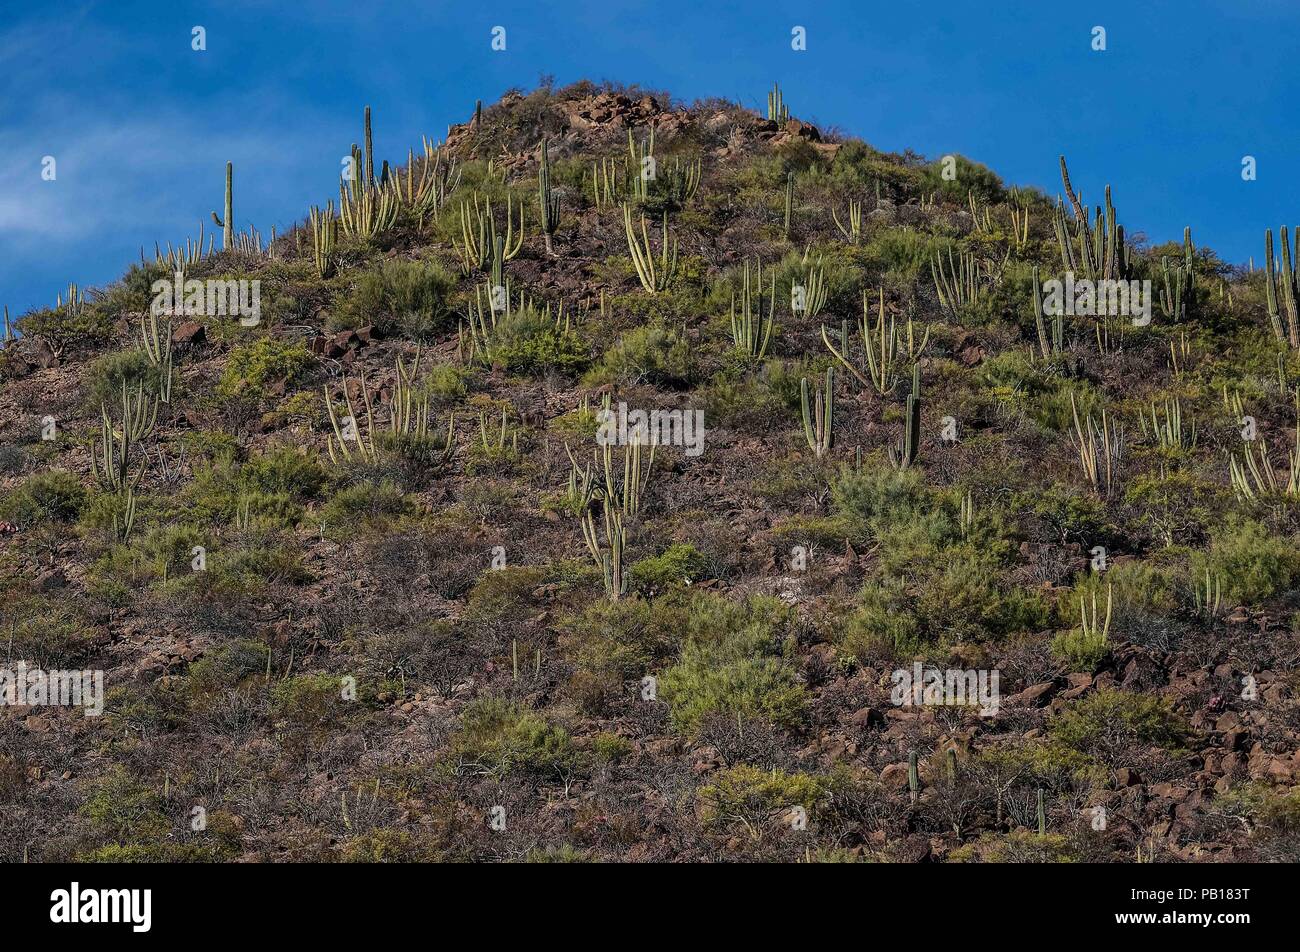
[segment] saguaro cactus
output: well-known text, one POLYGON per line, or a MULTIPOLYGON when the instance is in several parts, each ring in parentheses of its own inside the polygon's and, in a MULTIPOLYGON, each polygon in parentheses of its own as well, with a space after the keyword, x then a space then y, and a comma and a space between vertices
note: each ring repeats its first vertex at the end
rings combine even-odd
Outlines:
POLYGON ((224 204, 224 218, 218 216, 216 212, 212 212, 212 218, 215 224, 223 229, 223 250, 231 250, 234 246, 233 207, 233 162, 227 162, 224 204))
POLYGON ((539 202, 542 228, 546 253, 553 255, 552 236, 558 227, 560 214, 559 197, 552 191, 550 179, 550 167, 547 142, 544 138, 541 144, 539 174, 539 202))

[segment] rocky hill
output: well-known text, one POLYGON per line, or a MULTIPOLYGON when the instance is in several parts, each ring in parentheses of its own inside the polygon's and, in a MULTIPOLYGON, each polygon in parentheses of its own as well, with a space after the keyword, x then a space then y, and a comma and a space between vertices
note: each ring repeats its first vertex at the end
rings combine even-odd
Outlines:
POLYGON ((238 229, 241 167, 213 186, 218 234, 162 243, 108 288, 69 288, 54 307, 24 314, 0 354, 0 694, 0 859, 16 860, 371 861, 375 860, 1266 861, 1300 859, 1300 600, 1297 288, 1286 230, 1263 270, 1231 269, 1195 240, 1150 248, 1123 215, 1123 183, 1096 208, 1074 190, 1063 158, 1061 197, 1011 187, 966 157, 895 155, 793 118, 775 88, 764 116, 723 100, 680 105, 663 93, 583 83, 512 94, 390 162, 375 154, 367 109, 350 178, 286 235, 238 229), (31 672, 87 672, 82 703, 52 703, 31 672), (94 672, 103 672, 102 714, 93 710, 94 672))

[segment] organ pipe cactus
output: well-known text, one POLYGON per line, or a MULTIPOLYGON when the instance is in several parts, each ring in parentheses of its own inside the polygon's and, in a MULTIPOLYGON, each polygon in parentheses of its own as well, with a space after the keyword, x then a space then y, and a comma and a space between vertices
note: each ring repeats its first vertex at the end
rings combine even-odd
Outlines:
POLYGON ((810 387, 808 378, 801 378, 801 402, 803 429, 806 441, 818 460, 830 452, 833 436, 833 399, 834 367, 827 367, 824 387, 819 387, 810 395, 810 387))
POLYGON ((623 207, 626 239, 632 259, 643 289, 652 294, 664 291, 676 273, 678 261, 678 242, 669 236, 667 211, 663 212, 660 248, 657 261, 648 236, 645 216, 641 215, 639 239, 633 224, 631 206, 625 203, 623 207))
POLYGON ((789 111, 785 104, 778 84, 774 83, 772 91, 767 94, 767 118, 771 121, 783 123, 789 119, 789 111))
POLYGON ((920 379, 919 362, 913 365, 913 381, 912 390, 906 399, 905 408, 904 431, 898 445, 889 451, 891 463, 899 470, 910 468, 915 462, 919 453, 921 408, 920 379))
POLYGON ((775 294, 775 275, 771 274, 767 314, 763 315, 762 263, 758 262, 752 284, 749 264, 747 260, 744 265, 739 313, 736 306, 736 298, 733 292, 730 317, 733 342, 737 348, 753 358, 760 359, 764 356, 770 339, 774 322, 775 294))
POLYGON ((1128 275, 1130 254, 1125 242, 1123 227, 1117 223, 1109 185, 1105 188, 1105 208, 1095 208, 1095 222, 1090 224, 1088 211, 1072 187, 1065 158, 1062 154, 1060 161, 1062 183, 1074 213, 1073 230, 1062 202, 1058 199, 1054 221, 1054 226, 1065 269, 1091 280, 1104 279, 1125 279, 1128 275))
POLYGON ((1049 358, 1054 354, 1060 354, 1063 349, 1064 327, 1064 308, 1058 308, 1052 319, 1050 340, 1042 304, 1043 300, 1038 265, 1032 269, 1034 314, 1042 357, 1049 358))
POLYGON ((909 752, 908 765, 908 783, 910 799, 913 804, 917 801, 920 789, 920 785, 918 761, 918 756, 917 751, 913 750, 909 752))
POLYGON ((601 571, 607 597, 612 601, 616 601, 628 591, 628 581, 623 570, 626 535, 621 515, 609 498, 602 498, 600 502, 603 516, 604 540, 602 544, 591 508, 583 513, 582 526, 585 544, 596 565, 601 571))
POLYGON ((1268 311, 1274 333, 1279 341, 1294 349, 1300 348, 1300 315, 1297 308, 1297 298, 1300 294, 1300 280, 1297 275, 1297 266, 1300 262, 1300 227, 1295 228, 1295 256, 1293 260, 1287 227, 1280 227, 1281 265, 1280 270, 1275 263, 1272 229, 1266 230, 1266 260, 1265 283, 1268 311))
POLYGON ((788 172, 785 185, 784 208, 784 235, 788 241, 790 237, 792 225, 794 192, 794 172, 788 172))
POLYGON ((884 292, 883 286, 879 291, 877 314, 874 329, 869 324, 870 308, 865 290, 862 299, 862 316, 857 327, 862 341, 865 366, 860 367, 848 357, 848 333, 847 322, 842 322, 838 349, 823 326, 822 331, 823 343, 836 359, 865 387, 872 386, 882 395, 890 394, 897 384, 900 363, 918 361, 928 343, 930 331, 927 327, 918 343, 913 323, 909 316, 905 330, 898 329, 892 314, 886 324, 884 292))
POLYGON ((333 203, 329 202, 324 212, 314 205, 310 210, 309 215, 313 246, 313 258, 317 274, 322 280, 332 276, 335 266, 334 252, 337 241, 339 223, 334 213, 333 203))
POLYGON ((344 396, 348 413, 340 422, 336 414, 327 385, 325 389, 325 401, 333 435, 327 435, 328 456, 336 465, 345 462, 350 462, 355 456, 366 463, 375 464, 379 456, 374 433, 373 406, 364 377, 359 378, 366 415, 364 432, 357 417, 345 376, 343 383, 344 396))
POLYGON ((1183 258, 1180 263, 1171 267, 1167 256, 1162 256, 1160 264, 1162 281, 1159 298, 1163 314, 1171 320, 1181 322, 1186 318, 1189 301, 1193 293, 1194 279, 1194 255, 1190 226, 1184 229, 1184 243, 1183 258))
POLYGON ((848 203, 847 217, 849 224, 847 228, 840 220, 834 208, 832 206, 832 218, 839 231, 848 242, 855 245, 860 242, 862 234, 862 202, 850 199, 848 203))

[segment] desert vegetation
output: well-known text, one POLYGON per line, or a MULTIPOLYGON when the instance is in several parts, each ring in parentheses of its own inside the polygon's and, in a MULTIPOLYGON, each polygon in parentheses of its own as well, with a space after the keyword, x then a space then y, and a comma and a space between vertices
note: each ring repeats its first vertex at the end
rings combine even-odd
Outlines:
POLYGON ((283 234, 238 229, 240 167, 214 184, 215 234, 159 244, 108 288, 68 287, 51 307, 12 317, 0 355, 0 631, 8 664, 105 671, 104 714, 50 706, 0 706, 0 858, 10 861, 1196 861, 1300 859, 1300 429, 1300 230, 1261 234, 1261 268, 1228 266, 1195 237, 1153 246, 1123 214, 1123 186, 1084 200, 1060 158, 1061 196, 1012 186, 967 157, 895 155, 809 125, 774 87, 764 116, 720 99, 682 105, 663 92, 585 82, 509 93, 448 133, 380 159, 374 144, 382 116, 360 115, 351 174, 283 234), (896 704, 893 673, 921 669, 997 671, 1002 695, 994 713, 963 704, 896 704), (702 416, 700 446, 599 443, 600 426, 621 406, 702 416), (259 320, 156 304, 156 282, 260 282, 259 320), (1043 300, 1067 273, 1080 282, 1150 282, 1149 320, 1086 305, 1055 314, 1043 300))

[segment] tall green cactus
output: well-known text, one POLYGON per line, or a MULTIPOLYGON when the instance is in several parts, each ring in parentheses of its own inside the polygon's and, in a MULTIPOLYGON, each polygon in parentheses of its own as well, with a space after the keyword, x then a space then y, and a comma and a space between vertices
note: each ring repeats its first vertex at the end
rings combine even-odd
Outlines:
POLYGON ((558 227, 560 214, 559 196, 552 191, 550 179, 550 166, 547 143, 544 138, 541 143, 539 173, 539 201, 542 229, 546 253, 553 255, 552 236, 558 227))
POLYGON ((771 271, 767 314, 763 313, 763 289, 761 260, 757 262, 755 279, 751 282, 749 263, 747 259, 744 264, 739 313, 736 306, 736 295, 732 296, 730 319, 734 346, 751 357, 759 360, 764 356, 769 343, 774 323, 775 293, 775 274, 771 271))
POLYGON ((1184 234, 1183 257, 1180 263, 1171 268, 1167 256, 1162 256, 1160 264, 1162 280, 1160 295, 1161 310, 1166 318, 1180 322, 1186 318, 1189 302, 1192 296, 1194 281, 1194 251, 1191 239, 1191 227, 1185 227, 1184 234))
POLYGON ((791 233, 793 210, 794 188, 794 172, 787 172, 784 201, 784 235, 787 240, 791 237, 791 233))
POLYGON ((1046 326, 1042 302, 1042 293, 1038 266, 1036 264, 1032 270, 1034 312, 1041 353, 1045 359, 1062 352, 1063 348, 1064 308, 1058 307, 1056 312, 1052 317, 1052 325, 1050 337, 1046 326))
POLYGON ((1279 341, 1295 349, 1300 348, 1300 314, 1297 310, 1297 299, 1300 288, 1295 264, 1300 263, 1300 225, 1295 229, 1295 263, 1293 261, 1287 226, 1281 226, 1280 233, 1282 258, 1280 273, 1275 263, 1272 230, 1266 230, 1266 264, 1265 283, 1268 311, 1274 332, 1279 341))
POLYGON ((772 91, 768 93, 767 102, 767 115, 769 120, 783 123, 789 119, 789 111, 785 104, 778 84, 774 83, 772 91))
POLYGON ((657 261, 648 234, 645 215, 640 215, 640 237, 638 238, 633 224, 631 206, 625 203, 623 207, 626 239, 630 254, 642 286, 647 293, 654 294, 666 290, 676 273, 678 264, 678 242, 669 235, 667 210, 663 212, 660 250, 657 261))
POLYGON ((1059 157, 1063 187, 1074 212, 1073 231, 1063 203, 1058 199, 1054 217, 1054 226, 1065 269, 1091 280, 1104 279, 1124 280, 1129 273, 1130 251, 1125 242, 1123 226, 1117 224, 1115 208, 1112 203, 1110 185, 1105 188, 1105 208, 1097 207, 1095 211, 1095 221, 1090 224, 1088 211, 1072 187, 1064 155, 1059 157))
POLYGON ((918 756, 917 751, 913 750, 909 752, 908 765, 908 783, 910 798, 912 803, 916 803, 920 790, 920 785, 918 763, 918 756))
POLYGON ((219 217, 215 211, 211 213, 214 223, 223 229, 223 250, 231 250, 234 246, 233 209, 233 163, 227 161, 224 203, 224 217, 219 217))
POLYGON ((809 379, 801 378, 801 399, 803 430, 807 443, 813 451, 816 458, 820 459, 830 451, 833 438, 833 402, 834 368, 829 366, 826 371, 824 388, 818 388, 810 395, 809 379))
POLYGON ((905 409, 904 431, 897 447, 889 451, 891 461, 897 469, 907 469, 915 463, 919 452, 921 409, 920 378, 919 362, 913 365, 913 381, 912 390, 906 399, 905 409))

